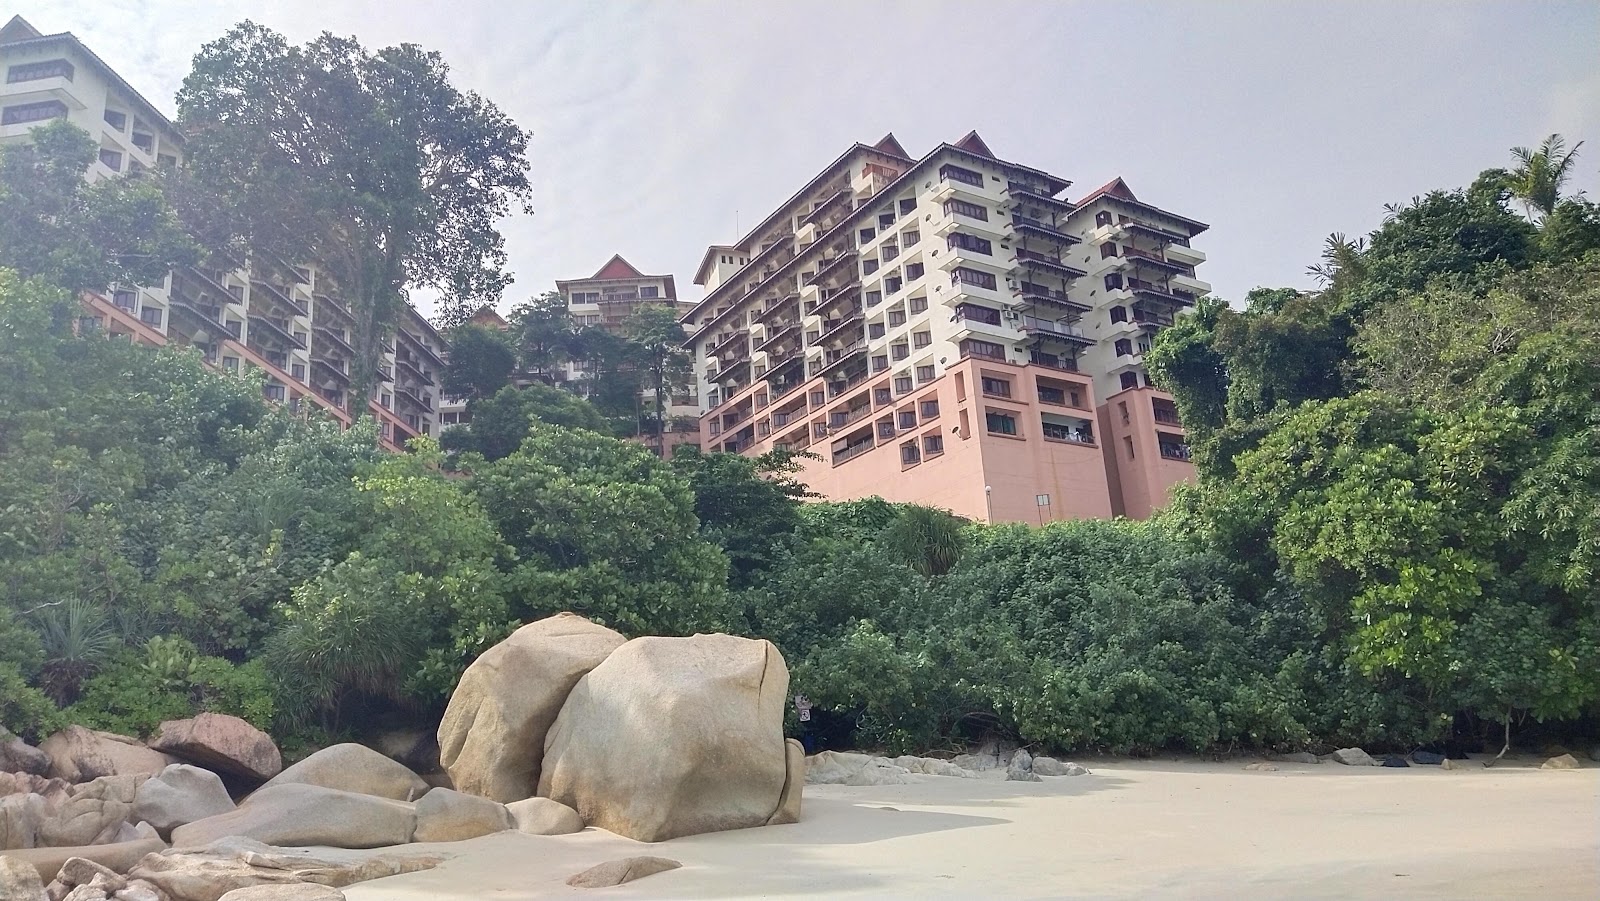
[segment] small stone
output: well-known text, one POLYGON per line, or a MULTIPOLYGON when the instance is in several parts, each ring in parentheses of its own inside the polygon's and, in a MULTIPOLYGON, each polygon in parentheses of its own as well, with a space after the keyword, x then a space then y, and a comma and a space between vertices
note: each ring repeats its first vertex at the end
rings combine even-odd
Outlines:
POLYGON ((575 810, 551 799, 535 797, 506 805, 517 830, 526 834, 545 835, 559 835, 580 832, 585 828, 582 819, 575 810))
POLYGON ((1008 765, 1008 769, 1013 767, 1027 772, 1032 772, 1032 763, 1033 759, 1031 755, 1027 750, 1018 748, 1014 753, 1008 765))
POLYGON ((80 857, 74 857, 65 861, 56 877, 56 881, 70 887, 94 884, 106 889, 107 894, 113 894, 126 886, 126 880, 114 871, 102 864, 80 857))
POLYGON ((1410 767, 1404 757, 1397 755, 1389 755, 1381 765, 1385 767, 1395 768, 1410 767))
POLYGON ((661 857, 641 856, 608 861, 597 865, 568 878, 567 884, 578 888, 598 888, 619 885, 652 875, 681 867, 681 862, 661 857))
POLYGON ((1262 762, 1257 762, 1246 765, 1244 769, 1248 771, 1276 772, 1280 769, 1274 764, 1262 762))
POLYGON ((1377 762, 1361 748, 1346 748, 1334 751, 1331 758, 1341 764, 1352 766, 1378 766, 1377 762))
POLYGON ((1547 760, 1541 765, 1541 769, 1560 770, 1564 770, 1579 769, 1581 765, 1572 754, 1563 754, 1561 755, 1552 757, 1547 760))
POLYGON ((1460 762, 1447 758, 1446 758, 1439 764, 1442 770, 1457 770, 1464 769, 1464 767, 1460 762))
POLYGON ((345 901, 346 895, 341 891, 332 887, 315 883, 305 882, 294 884, 260 885, 233 889, 220 897, 218 901, 345 901))
POLYGON ((114 896, 115 901, 169 901, 168 897, 157 889, 151 884, 142 880, 133 880, 114 896))
POLYGON ((1278 759, 1283 762, 1303 764, 1319 764, 1323 762, 1317 755, 1304 751, 1297 751, 1279 755, 1278 759))
POLYGON ((49 756, 42 751, 28 744, 5 728, 0 726, 0 772, 10 773, 19 772, 37 776, 47 776, 51 763, 49 756))

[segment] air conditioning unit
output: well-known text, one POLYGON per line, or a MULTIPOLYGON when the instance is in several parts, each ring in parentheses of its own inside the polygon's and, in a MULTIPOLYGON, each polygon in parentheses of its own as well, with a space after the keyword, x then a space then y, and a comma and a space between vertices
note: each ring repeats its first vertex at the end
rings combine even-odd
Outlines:
POLYGON ((1020 318, 1020 313, 1012 309, 1006 309, 1003 314, 1005 320, 1016 320, 1020 318))

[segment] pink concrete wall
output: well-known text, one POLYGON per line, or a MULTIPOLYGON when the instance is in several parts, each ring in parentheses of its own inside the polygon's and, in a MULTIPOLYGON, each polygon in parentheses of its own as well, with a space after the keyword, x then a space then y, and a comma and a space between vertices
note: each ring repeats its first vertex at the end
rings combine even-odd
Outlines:
POLYGON ((1161 457, 1157 430, 1179 436, 1186 436, 1185 430, 1178 426, 1155 422, 1151 400, 1158 398, 1170 401, 1171 395, 1151 388, 1126 389, 1111 396, 1099 410, 1102 432, 1107 436, 1105 452, 1108 469, 1115 467, 1109 481, 1118 487, 1120 499, 1118 514, 1137 519, 1147 518, 1169 502, 1171 487, 1181 482, 1194 481, 1193 463, 1161 457), (1128 421, 1123 423, 1121 404, 1127 405, 1128 421), (1131 439, 1133 457, 1129 459, 1128 446, 1131 439))

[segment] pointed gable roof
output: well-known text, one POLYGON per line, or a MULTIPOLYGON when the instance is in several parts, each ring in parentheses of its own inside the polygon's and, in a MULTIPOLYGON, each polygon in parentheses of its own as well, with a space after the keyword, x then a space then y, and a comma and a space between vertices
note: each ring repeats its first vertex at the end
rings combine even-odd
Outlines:
POLYGON ((904 158, 909 158, 909 155, 891 131, 873 145, 872 149, 904 158))
POLYGON ((992 152, 977 132, 974 130, 969 132, 953 145, 957 148, 976 155, 991 159, 996 158, 992 152))
POLYGON ((4 27, 0 27, 0 44, 13 42, 41 37, 41 33, 20 15, 14 15, 4 27))
POLYGON ((1118 176, 1094 191, 1078 202, 1079 207, 1103 196, 1109 196, 1133 202, 1140 202, 1122 177, 1118 176))
POLYGON ((643 274, 618 254, 616 254, 592 276, 590 280, 609 279, 628 279, 645 277, 643 274))

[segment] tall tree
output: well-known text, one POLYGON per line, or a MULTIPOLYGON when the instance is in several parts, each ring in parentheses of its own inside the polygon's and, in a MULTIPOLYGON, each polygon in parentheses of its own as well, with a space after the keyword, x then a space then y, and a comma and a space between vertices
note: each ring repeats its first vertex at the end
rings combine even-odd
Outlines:
POLYGON ((565 300, 559 292, 548 291, 516 307, 511 314, 512 330, 520 363, 523 369, 551 380, 556 368, 573 358, 576 345, 573 322, 565 300))
POLYGON ((357 317, 352 396, 367 395, 383 346, 412 287, 430 286, 453 296, 493 299, 509 281, 502 238, 494 223, 518 206, 527 211, 531 194, 525 153, 530 136, 486 99, 453 86, 443 57, 409 43, 370 52, 355 40, 326 33, 303 47, 292 46, 280 35, 248 20, 201 49, 178 97, 180 122, 189 137, 187 173, 207 201, 195 205, 196 220, 213 223, 204 238, 211 246, 236 246, 269 258, 314 262, 332 277, 357 317))
POLYGON ((647 384, 654 390, 654 434, 662 436, 666 410, 671 393, 686 390, 692 379, 692 359, 684 344, 684 331, 672 306, 653 304, 638 309, 624 324, 624 332, 633 344, 647 384))
POLYGON ((449 358, 441 376, 441 388, 447 396, 467 399, 470 403, 491 396, 509 384, 516 365, 516 356, 510 340, 504 332, 498 329, 468 323, 449 330, 445 336, 450 348, 449 358))
POLYGON ((0 146, 0 268, 11 268, 25 278, 38 277, 70 290, 102 290, 115 283, 158 284, 173 266, 195 263, 199 251, 187 237, 158 185, 150 178, 118 178, 89 183, 84 176, 96 158, 98 146, 88 133, 62 119, 30 130, 28 142, 0 146))
POLYGON ((1567 151, 1564 138, 1559 134, 1551 134, 1536 150, 1525 147, 1516 147, 1510 150, 1518 165, 1509 173, 1507 188, 1521 203, 1530 220, 1541 221, 1553 214, 1561 198, 1561 190, 1569 178, 1582 140, 1567 151))

